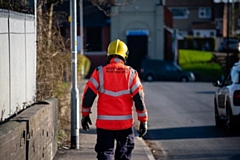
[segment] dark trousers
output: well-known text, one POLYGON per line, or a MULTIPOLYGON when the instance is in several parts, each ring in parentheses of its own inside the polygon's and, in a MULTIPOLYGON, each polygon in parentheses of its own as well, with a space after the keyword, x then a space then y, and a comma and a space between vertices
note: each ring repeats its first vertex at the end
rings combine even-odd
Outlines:
POLYGON ((95 146, 95 150, 97 153, 97 159, 100 160, 112 160, 113 155, 115 159, 116 160, 130 160, 132 155, 132 151, 134 148, 134 132, 133 127, 128 129, 122 130, 106 130, 98 128, 97 129, 97 142, 95 146), (114 153, 114 149, 115 139, 116 140, 116 144, 115 155, 114 153))

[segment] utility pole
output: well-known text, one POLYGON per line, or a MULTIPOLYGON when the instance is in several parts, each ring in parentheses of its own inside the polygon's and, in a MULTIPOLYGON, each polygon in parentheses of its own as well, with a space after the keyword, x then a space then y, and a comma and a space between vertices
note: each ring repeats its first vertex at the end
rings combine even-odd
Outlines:
POLYGON ((235 27, 235 2, 232 1, 231 10, 231 34, 229 35, 233 36, 234 35, 235 27))
POLYGON ((173 38, 172 47, 173 59, 175 63, 178 63, 178 56, 177 58, 178 54, 178 36, 177 38, 178 31, 175 27, 173 30, 173 38))
POLYGON ((230 24, 230 20, 229 22, 230 18, 230 4, 229 0, 227 2, 227 56, 226 69, 227 70, 226 73, 227 75, 230 67, 229 60, 229 36, 230 24))
POLYGON ((80 15, 79 18, 80 16, 80 32, 81 40, 80 45, 81 49, 81 53, 83 56, 83 7, 82 0, 80 0, 79 3, 80 13, 79 11, 80 15))
MULTIPOLYGON (((83 7, 82 0, 80 0, 79 3, 80 12, 79 10, 80 15, 79 18, 80 16, 80 51, 81 53, 79 54, 83 55, 83 7)), ((84 65, 82 65, 81 72, 81 77, 85 76, 84 75, 84 70, 85 72, 84 67, 84 65)))
POLYGON ((71 59, 72 67, 72 81, 71 100, 71 148, 74 149, 79 149, 80 145, 79 147, 79 91, 77 85, 77 31, 76 33, 77 29, 76 12, 77 12, 76 7, 76 0, 70 0, 71 21, 71 47, 72 61, 71 59))

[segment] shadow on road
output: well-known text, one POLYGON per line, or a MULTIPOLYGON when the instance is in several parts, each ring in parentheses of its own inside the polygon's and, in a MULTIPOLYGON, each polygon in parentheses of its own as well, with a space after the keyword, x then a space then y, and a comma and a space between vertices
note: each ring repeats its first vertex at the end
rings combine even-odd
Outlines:
POLYGON ((86 131, 82 129, 80 129, 80 133, 87 134, 96 134, 96 129, 94 128, 92 129, 88 129, 90 130, 86 131))
POLYGON ((214 96, 215 91, 201 91, 197 92, 194 93, 198 94, 213 94, 214 96))
POLYGON ((228 133, 226 129, 224 128, 218 128, 214 126, 194 126, 192 127, 187 127, 175 128, 157 129, 152 129, 148 130, 147 135, 143 138, 145 139, 158 140, 162 140, 181 139, 187 139, 211 138, 230 137, 239 137, 240 135, 240 131, 236 131, 235 133, 228 133))

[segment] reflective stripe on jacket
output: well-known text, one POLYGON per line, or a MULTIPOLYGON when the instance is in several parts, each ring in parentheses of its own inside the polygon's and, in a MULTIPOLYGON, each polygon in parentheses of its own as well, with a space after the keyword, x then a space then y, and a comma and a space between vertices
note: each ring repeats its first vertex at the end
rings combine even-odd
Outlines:
POLYGON ((133 125, 133 109, 132 111, 134 96, 135 96, 138 102, 135 102, 136 111, 137 111, 138 120, 143 121, 147 121, 147 113, 143 99, 144 94, 142 85, 136 71, 130 67, 125 65, 123 61, 117 58, 113 58, 108 65, 104 66, 99 66, 93 73, 85 88, 84 93, 83 99, 82 114, 86 116, 90 113, 90 109, 94 95, 99 95, 98 99, 97 108, 97 117, 96 126, 99 128, 113 130, 117 130, 129 128, 133 125))

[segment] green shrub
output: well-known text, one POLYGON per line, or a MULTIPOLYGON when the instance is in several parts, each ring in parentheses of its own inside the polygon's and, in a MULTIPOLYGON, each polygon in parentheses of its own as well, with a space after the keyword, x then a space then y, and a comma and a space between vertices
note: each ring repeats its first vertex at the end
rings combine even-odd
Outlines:
POLYGON ((87 75, 90 69, 91 63, 89 59, 85 56, 80 54, 78 54, 77 57, 78 62, 77 65, 78 63, 77 67, 78 77, 85 76, 87 75), (84 72, 83 70, 84 68, 84 72))
POLYGON ((180 49, 179 52, 179 64, 191 63, 202 62, 206 62, 210 61, 213 57, 213 54, 212 53, 208 51, 204 51, 192 50, 180 49))
POLYGON ((179 64, 181 67, 181 68, 185 70, 194 72, 198 77, 197 76, 198 79, 196 80, 205 81, 210 81, 218 79, 223 75, 223 71, 221 65, 217 63, 217 62, 213 60, 213 53, 204 51, 190 50, 181 49, 180 51, 179 49, 179 64))

